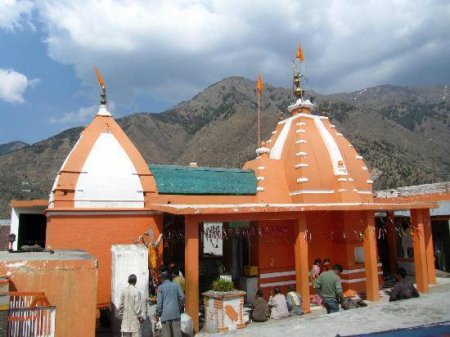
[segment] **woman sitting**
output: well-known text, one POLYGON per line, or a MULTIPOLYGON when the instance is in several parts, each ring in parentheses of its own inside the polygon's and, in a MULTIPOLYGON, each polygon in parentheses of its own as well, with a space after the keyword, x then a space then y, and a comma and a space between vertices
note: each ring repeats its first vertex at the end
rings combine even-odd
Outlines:
POLYGON ((252 320, 256 322, 264 322, 268 320, 269 316, 269 309, 268 304, 263 297, 263 292, 260 290, 258 290, 252 304, 252 320))

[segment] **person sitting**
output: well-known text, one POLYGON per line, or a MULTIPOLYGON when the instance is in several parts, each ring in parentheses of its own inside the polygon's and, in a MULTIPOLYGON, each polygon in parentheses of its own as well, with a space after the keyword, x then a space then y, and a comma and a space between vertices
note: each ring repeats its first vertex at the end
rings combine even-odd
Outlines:
POLYGON ((294 286, 290 285, 288 288, 288 292, 286 295, 286 300, 288 308, 289 311, 291 315, 303 315, 302 300, 302 299, 301 295, 297 292, 296 291, 294 286))
POLYGON ((395 301, 404 299, 408 299, 414 297, 419 297, 419 294, 417 290, 414 286, 412 281, 406 279, 406 273, 407 275, 406 269, 399 267, 395 276, 398 282, 394 286, 392 291, 390 295, 389 301, 395 301))
POLYGON ((269 309, 268 304, 263 297, 263 292, 260 290, 258 290, 252 304, 252 313, 251 317, 253 321, 258 322, 264 322, 268 320, 270 314, 269 313, 269 309))
POLYGON ((316 283, 321 271, 321 259, 317 258, 314 261, 313 265, 310 272, 310 276, 313 288, 316 289, 316 283))
POLYGON ((280 319, 291 316, 290 315, 285 297, 283 294, 282 295, 279 287, 275 287, 277 288, 274 288, 274 293, 275 295, 270 297, 269 300, 268 304, 271 309, 271 313, 270 318, 273 319, 280 319))
POLYGON ((330 270, 330 265, 331 261, 330 258, 325 258, 322 262, 322 264, 320 268, 320 273, 318 274, 321 274, 330 270))

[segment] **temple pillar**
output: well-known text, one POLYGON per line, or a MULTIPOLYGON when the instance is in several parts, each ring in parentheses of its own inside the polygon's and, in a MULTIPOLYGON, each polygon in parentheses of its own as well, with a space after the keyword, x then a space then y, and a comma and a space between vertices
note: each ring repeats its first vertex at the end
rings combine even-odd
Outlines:
POLYGON ((425 238, 423 216, 422 211, 418 209, 411 209, 411 233, 413 241, 414 257, 415 273, 417 288, 419 292, 428 292, 429 288, 428 285, 428 281, 427 258, 426 253, 425 238))
POLYGON ((364 230, 364 239, 363 243, 364 253, 365 268, 366 280, 366 296, 367 300, 373 301, 377 301, 379 298, 379 288, 378 267, 377 244, 375 230, 375 224, 374 213, 369 211, 370 212, 365 212, 365 216, 363 218, 365 223, 364 230))
POLYGON ((428 280, 429 284, 436 284, 435 260, 433 244, 432 232, 430 216, 430 212, 429 209, 423 209, 422 212, 425 238, 426 258, 427 262, 428 280))
POLYGON ((305 313, 310 313, 310 301, 309 282, 309 278, 308 271, 309 273, 308 260, 308 252, 307 229, 307 224, 306 217, 305 213, 301 213, 299 217, 296 221, 295 228, 295 261, 296 281, 297 291, 301 294, 303 301, 303 309, 305 313))
POLYGON ((185 303, 186 313, 192 318, 195 333, 199 331, 199 228, 198 221, 195 217, 189 216, 185 216, 185 291, 186 296, 185 303))
POLYGON ((386 227, 388 244, 389 254, 389 269, 391 274, 394 275, 396 272, 398 267, 397 262, 397 238, 395 228, 395 217, 394 212, 388 212, 386 213, 387 217, 387 223, 386 227))

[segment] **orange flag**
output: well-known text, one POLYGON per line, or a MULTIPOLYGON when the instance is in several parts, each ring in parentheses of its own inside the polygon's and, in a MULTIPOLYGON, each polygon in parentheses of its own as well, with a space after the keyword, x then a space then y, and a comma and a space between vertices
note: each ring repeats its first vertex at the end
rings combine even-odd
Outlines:
POLYGON ((258 74, 257 87, 256 85, 258 95, 261 95, 262 91, 264 87, 264 85, 262 81, 261 75, 260 73, 258 74))
POLYGON ((300 60, 300 62, 304 62, 304 58, 303 54, 302 49, 301 47, 298 47, 297 54, 296 53, 296 58, 300 60))
POLYGON ((106 87, 103 79, 101 74, 95 65, 94 64, 94 68, 98 79, 98 81, 102 88, 105 88, 106 87))

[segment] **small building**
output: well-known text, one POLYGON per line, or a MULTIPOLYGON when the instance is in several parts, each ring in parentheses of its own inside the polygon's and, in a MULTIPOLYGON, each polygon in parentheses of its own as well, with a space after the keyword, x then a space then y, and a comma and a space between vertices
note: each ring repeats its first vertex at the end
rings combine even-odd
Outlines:
POLYGON ((39 199, 35 200, 11 200, 11 233, 15 234, 15 240, 13 243, 13 249, 16 250, 25 245, 29 246, 38 245, 44 248, 46 245, 45 239, 46 235, 46 226, 47 220, 44 212, 48 206, 48 200, 39 199))
POLYGON ((32 252, 28 253, 22 252, 0 252, 0 276, 6 276, 9 282, 9 294, 12 300, 11 305, 21 304, 26 305, 19 308, 11 307, 8 314, 13 316, 16 309, 18 318, 16 324, 28 324, 28 331, 31 324, 37 329, 44 324, 48 324, 47 331, 51 330, 54 336, 64 336, 68 337, 95 336, 96 313, 97 275, 97 260, 83 251, 69 251, 42 252, 32 252), (46 302, 45 306, 33 307, 37 300, 46 302))
MULTIPOLYGON (((375 196, 376 200, 383 202, 433 202, 437 203, 438 207, 430 210, 430 217, 433 242, 433 251, 436 269, 438 269, 446 272, 450 272, 450 182, 444 182, 440 183, 428 184, 402 187, 395 189, 376 191, 375 196)), ((411 211, 405 210, 378 214, 377 221, 380 226, 392 222, 400 235, 396 235, 395 239, 384 245, 388 250, 382 253, 386 258, 386 269, 392 271, 398 266, 404 267, 412 274, 414 274, 414 249, 409 235, 404 235, 410 232, 411 228, 411 211)))

